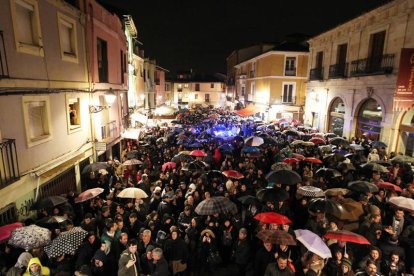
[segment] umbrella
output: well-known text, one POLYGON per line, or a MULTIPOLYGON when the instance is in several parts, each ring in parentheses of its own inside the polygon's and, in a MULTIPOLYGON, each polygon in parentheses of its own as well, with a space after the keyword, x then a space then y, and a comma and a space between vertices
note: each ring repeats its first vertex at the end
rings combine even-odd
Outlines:
POLYGON ((383 166, 387 168, 388 167, 392 166, 392 162, 383 160, 380 160, 376 161, 371 161, 368 163, 375 163, 383 166))
POLYGON ((275 212, 263 212, 265 213, 260 213, 256 215, 255 215, 254 219, 266 224, 269 223, 279 224, 282 225, 291 224, 292 222, 289 218, 283 215, 279 214, 275 212))
POLYGON ((82 171, 82 174, 90 173, 92 172, 99 171, 101 169, 107 169, 111 166, 106 162, 99 162, 95 163, 89 164, 84 167, 82 171))
POLYGON ((218 148, 220 152, 225 153, 227 153, 232 154, 234 150, 234 147, 230 144, 226 144, 222 145, 218 148))
POLYGON ((335 217, 341 217, 343 213, 347 212, 346 211, 341 204, 337 201, 331 199, 321 198, 313 198, 315 199, 311 199, 308 206, 308 210, 310 214, 325 213, 330 214, 335 217))
POLYGON ((339 170, 344 171, 354 171, 356 170, 355 166, 351 163, 341 162, 343 163, 340 163, 337 167, 339 170))
POLYGON ((320 197, 324 197, 325 195, 322 189, 312 186, 302 186, 298 188, 297 193, 298 194, 307 197, 314 197, 312 198, 320 197))
POLYGON ((156 141, 157 144, 161 144, 167 142, 167 138, 165 137, 160 137, 162 138, 158 138, 156 141))
POLYGON ((48 217, 44 217, 36 221, 35 224, 41 227, 44 227, 50 229, 54 228, 58 228, 60 224, 66 221, 67 219, 66 217, 60 216, 46 216, 48 217))
POLYGON ((130 187, 122 190, 117 196, 117 197, 124 198, 129 198, 133 199, 136 198, 140 199, 143 198, 147 198, 148 196, 145 192, 145 191, 139 188, 131 187, 130 187))
POLYGON ((315 164, 322 164, 322 161, 319 159, 312 157, 308 157, 303 160, 305 162, 309 162, 315 164))
POLYGON ((172 168, 176 168, 176 163, 174 162, 167 162, 163 164, 162 167, 162 171, 164 172, 167 168, 172 169, 172 168))
POLYGON ((199 157, 205 157, 208 155, 202 150, 194 150, 190 152, 190 156, 199 157))
POLYGON ((245 140, 245 145, 247 146, 251 146, 256 147, 262 145, 264 143, 264 139, 260 137, 252 136, 254 137, 250 137, 245 140))
POLYGON ((249 195, 244 195, 246 196, 242 196, 236 199, 239 200, 242 204, 246 205, 257 204, 259 203, 259 201, 256 197, 249 195))
POLYGON ((321 168, 317 170, 315 174, 317 175, 315 176, 323 177, 327 179, 338 177, 342 176, 342 174, 338 171, 334 169, 328 168, 321 168))
POLYGON ((295 185, 300 182, 302 181, 301 176, 297 173, 296 172, 291 170, 281 169, 282 170, 272 171, 266 175, 266 180, 269 182, 279 184, 291 185, 295 185))
POLYGON ((285 158, 283 161, 284 163, 289 164, 296 163, 300 162, 300 160, 295 158, 285 158))
POLYGON ((365 193, 373 193, 378 192, 379 189, 378 188, 375 184, 365 181, 353 181, 348 183, 348 188, 353 191, 355 192, 367 194, 365 193))
POLYGON ((202 144, 199 142, 194 142, 190 144, 187 146, 190 148, 198 148, 202 147, 202 144))
POLYGON ((402 192, 402 189, 398 186, 394 184, 387 182, 380 182, 382 183, 377 183, 377 186, 381 189, 385 189, 392 190, 396 192, 402 192))
POLYGON ((191 156, 184 154, 178 154, 174 156, 171 160, 171 161, 175 163, 188 162, 193 161, 193 158, 191 156))
POLYGON ((354 221, 358 221, 363 213, 364 215, 364 210, 362 204, 349 198, 347 198, 342 201, 342 207, 346 210, 336 217, 342 220, 354 221))
POLYGON ((306 141, 300 144, 303 146, 314 146, 316 145, 312 142, 310 141, 306 141))
POLYGON ((179 154, 184 155, 190 155, 191 151, 185 150, 184 151, 180 151, 179 154))
POLYGON ((249 153, 260 152, 260 149, 256 147, 252 147, 246 146, 248 147, 244 147, 242 151, 244 152, 242 153, 249 153))
POLYGON ((192 162, 191 162, 187 164, 187 165, 182 168, 182 170, 187 171, 195 172, 199 171, 203 171, 207 169, 208 169, 209 165, 206 163, 202 161, 197 160, 192 162))
POLYGON ((317 145, 324 145, 326 143, 325 139, 318 137, 314 137, 312 138, 308 141, 312 142, 317 145))
POLYGON ((331 138, 329 141, 330 144, 338 146, 348 146, 350 145, 349 141, 346 140, 346 139, 339 137, 333 137, 335 138, 331 138))
POLYGON ((332 258, 332 255, 330 250, 328 247, 320 237, 314 233, 308 230, 302 229, 297 229, 299 230, 294 230, 295 236, 296 234, 296 239, 299 241, 310 251, 324 259, 331 258, 332 258))
POLYGON ((344 155, 344 156, 348 154, 349 154, 349 152, 345 150, 341 149, 337 149, 333 151, 334 153, 344 155))
POLYGON ((301 160, 304 160, 305 158, 306 157, 302 155, 297 153, 293 153, 292 152, 291 157, 294 158, 301 160))
POLYGON ((276 162, 278 163, 274 163, 271 167, 271 170, 274 171, 280 170, 282 169, 291 170, 292 168, 289 164, 282 162, 276 162))
POLYGON ((259 190, 257 193, 257 197, 260 201, 265 202, 280 202, 289 199, 289 193, 285 190, 278 188, 266 188, 259 190))
POLYGON ((63 232, 58 236, 54 239, 50 245, 45 246, 45 251, 49 258, 58 257, 64 254, 75 255, 77 249, 82 243, 88 232, 84 230, 80 227, 75 227, 70 230, 63 232))
POLYGON ((56 206, 63 204, 67 202, 67 200, 65 197, 59 196, 49 196, 47 197, 42 199, 36 202, 32 205, 30 209, 32 210, 47 209, 52 209, 56 206))
POLYGON ((285 130, 281 133, 283 133, 288 136, 293 136, 300 137, 300 133, 298 131, 292 130, 285 130))
POLYGON ((12 231, 11 236, 8 242, 12 246, 25 249, 27 251, 31 249, 36 248, 42 247, 50 243, 51 239, 51 231, 45 228, 34 225, 22 227, 16 229, 12 231))
POLYGON ((258 232, 257 237, 264 242, 268 242, 274 244, 292 245, 296 245, 296 241, 295 241, 294 237, 287 232, 282 230, 260 230, 262 231, 258 232))
POLYGON ((0 242, 1 242, 10 238, 12 231, 18 228, 23 227, 23 224, 19 222, 14 222, 16 223, 13 223, 1 226, 0 229, 0 242))
POLYGON ((103 192, 104 192, 104 189, 102 188, 93 188, 85 191, 78 195, 75 199, 75 203, 80 203, 88 200, 93 198, 97 196, 103 192))
POLYGON ((361 145, 357 144, 350 144, 350 147, 356 151, 362 151, 366 149, 361 145))
POLYGON ((338 163, 344 161, 346 159, 344 155, 337 153, 333 153, 326 155, 323 159, 324 162, 329 165, 329 164, 334 163, 338 163))
POLYGON ((295 146, 301 145, 301 144, 305 142, 302 140, 295 140, 291 142, 290 145, 295 146))
POLYGON ((344 188, 331 188, 326 190, 324 191, 326 192, 324 192, 326 196, 337 196, 341 195, 343 196, 349 193, 349 190, 344 188))
POLYGON ((328 153, 332 152, 332 145, 322 145, 324 146, 320 146, 318 147, 320 151, 324 153, 328 153))
POLYGON ((406 163, 404 162, 410 163, 414 163, 414 157, 402 155, 399 155, 395 156, 395 157, 391 159, 392 163, 406 163))
POLYGON ((344 230, 338 230, 336 231, 327 231, 327 232, 324 236, 324 238, 328 239, 332 239, 340 241, 355 243, 360 244, 370 244, 370 242, 363 236, 350 231, 344 230))
POLYGON ((210 171, 205 174, 208 178, 210 180, 214 179, 215 178, 225 181, 225 177, 221 171, 217 170, 212 170, 210 171))
POLYGON ((386 148, 387 146, 388 145, 381 141, 373 141, 372 143, 372 147, 375 148, 382 148, 382 147, 386 148))
POLYGON ((377 163, 366 163, 361 165, 362 170, 366 172, 368 171, 370 172, 374 171, 383 173, 387 173, 389 172, 387 168, 377 163))
POLYGON ((142 165, 143 163, 143 162, 137 159, 133 158, 134 159, 127 160, 124 162, 123 163, 124 166, 135 165, 142 165))
POLYGON ((409 198, 400 196, 396 197, 391 197, 388 202, 389 203, 397 207, 398 208, 411 212, 413 212, 414 210, 414 199, 409 198))
POLYGON ((339 137, 334 133, 327 133, 322 135, 325 137, 328 138, 332 138, 339 137))
POLYGON ((237 171, 233 170, 226 170, 228 171, 224 171, 221 173, 225 176, 229 178, 239 179, 244 178, 244 175, 241 173, 237 171))
POLYGON ((234 214, 237 213, 237 207, 235 203, 234 203, 229 199, 225 197, 221 196, 216 196, 218 197, 212 197, 204 200, 199 203, 196 208, 195 211, 198 215, 211 215, 219 213, 227 213, 229 212, 234 214))

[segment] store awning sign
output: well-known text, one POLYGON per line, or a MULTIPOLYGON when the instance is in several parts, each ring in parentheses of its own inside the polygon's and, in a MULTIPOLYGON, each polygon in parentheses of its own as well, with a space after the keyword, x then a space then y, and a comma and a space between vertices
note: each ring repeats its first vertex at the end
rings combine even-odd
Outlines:
POLYGON ((401 51, 399 70, 396 87, 396 91, 394 99, 394 111, 406 111, 412 107, 414 103, 414 48, 403 48, 401 51))

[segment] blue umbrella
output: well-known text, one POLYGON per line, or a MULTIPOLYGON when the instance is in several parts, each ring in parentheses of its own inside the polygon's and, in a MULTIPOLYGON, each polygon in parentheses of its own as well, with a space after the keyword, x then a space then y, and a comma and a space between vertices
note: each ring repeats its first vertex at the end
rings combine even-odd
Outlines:
POLYGON ((349 152, 345 150, 338 149, 333 151, 335 152, 333 153, 341 154, 345 156, 345 155, 349 153, 349 152))
POLYGON ((243 153, 249 153, 260 152, 260 149, 256 147, 246 147, 242 149, 243 153))
POLYGON ((223 153, 233 153, 234 149, 234 147, 230 144, 225 144, 219 147, 219 151, 223 153))
POLYGON ((202 147, 201 143, 197 142, 195 142, 193 143, 188 145, 188 147, 193 148, 198 148, 202 147))

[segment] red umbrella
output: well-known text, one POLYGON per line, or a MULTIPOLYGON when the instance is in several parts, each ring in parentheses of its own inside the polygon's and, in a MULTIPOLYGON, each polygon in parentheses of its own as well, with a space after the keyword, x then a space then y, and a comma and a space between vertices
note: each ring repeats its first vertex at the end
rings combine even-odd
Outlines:
POLYGON ((176 168, 176 163, 174 162, 167 162, 162 165, 162 169, 163 173, 167 168, 176 168))
POLYGON ((306 158, 302 161, 309 162, 315 164, 320 164, 324 163, 320 160, 316 158, 312 157, 308 157, 306 158))
POLYGON ((295 158, 300 160, 304 160, 305 158, 306 157, 300 154, 294 153, 290 156, 293 158, 295 158))
POLYGON ((23 226, 23 224, 19 222, 15 222, 17 223, 13 223, 5 225, 0 227, 0 242, 6 240, 11 237, 11 232, 14 230, 23 226))
POLYGON ((202 150, 194 150, 190 152, 190 155, 196 157, 205 157, 208 155, 202 150))
POLYGON ((296 163, 300 162, 300 160, 296 158, 286 158, 282 161, 285 163, 289 164, 296 163))
POLYGON ((290 219, 287 217, 277 213, 273 212, 266 212, 262 213, 259 213, 253 218, 263 223, 267 223, 284 224, 290 224, 292 223, 290 219))
POLYGON ((339 230, 337 231, 329 231, 323 236, 327 239, 332 239, 341 241, 354 243, 361 244, 370 244, 370 242, 363 236, 350 231, 344 230, 339 230))
POLYGON ((394 190, 396 192, 402 192, 402 189, 398 186, 394 184, 387 182, 380 182, 382 183, 377 183, 377 186, 381 189, 385 189, 394 190))
POLYGON ((105 190, 102 188, 93 188, 85 191, 80 194, 79 194, 77 198, 75 198, 75 203, 80 203, 86 201, 95 197, 102 193, 105 190))
POLYGON ((312 142, 317 145, 324 145, 326 143, 325 139, 324 139, 320 137, 316 136, 312 138, 308 141, 312 142))
POLYGON ((228 171, 223 171, 222 174, 229 178, 239 179, 244 178, 244 175, 241 173, 237 171, 233 170, 226 170, 228 171))

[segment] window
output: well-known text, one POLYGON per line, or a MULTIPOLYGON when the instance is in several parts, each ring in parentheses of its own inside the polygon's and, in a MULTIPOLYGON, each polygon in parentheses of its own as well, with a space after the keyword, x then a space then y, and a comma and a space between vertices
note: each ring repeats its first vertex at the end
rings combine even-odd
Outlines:
POLYGON ((80 102, 80 98, 68 95, 66 95, 67 114, 68 128, 69 133, 76 129, 80 129, 81 127, 81 113, 80 102))
POLYGON ((285 103, 293 103, 294 101, 294 93, 295 91, 293 82, 288 84, 283 84, 283 91, 282 102, 285 103))
POLYGON ((214 88, 214 83, 211 83, 211 88, 214 88))
POLYGON ((26 135, 26 139, 28 147, 31 147, 43 143, 52 139, 51 123, 50 108, 50 104, 48 96, 35 97, 27 96, 23 96, 22 99, 24 120, 25 126, 26 135))
MULTIPOLYGON (((99 82, 108 82, 108 69, 107 48, 107 43, 106 41, 99 38, 97 40, 97 56, 98 66, 99 82)), ((144 73, 145 75, 145 71, 144 69, 144 73)))
POLYGON ((197 83, 195 85, 195 91, 200 91, 200 85, 201 84, 197 83))
POLYGON ((187 83, 183 85, 185 86, 183 87, 188 88, 189 86, 189 84, 187 83))
POLYGON ((251 65, 250 76, 252 78, 256 77, 255 76, 255 72, 256 64, 254 61, 251 65))
POLYGON ((323 66, 323 52, 321 51, 319 52, 317 52, 316 57, 316 67, 314 68, 322 68, 323 66))
POLYGON ((44 55, 41 38, 41 32, 39 19, 39 15, 38 2, 34 0, 11 0, 11 13, 12 15, 15 43, 17 51, 40 56, 44 55))
POLYGON ((296 76, 296 57, 286 57, 285 66, 285 75, 288 76, 296 76))
POLYGON ((59 32, 60 42, 61 54, 62 60, 73 62, 78 62, 77 53, 77 47, 76 22, 74 19, 59 13, 58 14, 59 32))
POLYGON ((182 84, 178 84, 177 91, 178 92, 182 92, 182 84))
POLYGON ((199 99, 198 98, 198 94, 195 94, 194 97, 195 100, 199 99))
POLYGON ((126 68, 125 64, 124 53, 121 49, 120 52, 120 69, 121 69, 120 71, 121 83, 124 83, 124 74, 126 69, 124 68, 126 68))
POLYGON ((252 83, 251 84, 250 94, 253 95, 255 94, 255 83, 254 82, 252 83))
POLYGON ((205 102, 208 102, 206 103, 210 102, 210 94, 205 94, 205 102))
POLYGON ((245 96, 245 89, 246 91, 244 84, 241 88, 241 95, 244 96, 245 96))

